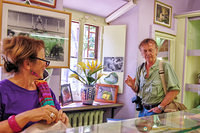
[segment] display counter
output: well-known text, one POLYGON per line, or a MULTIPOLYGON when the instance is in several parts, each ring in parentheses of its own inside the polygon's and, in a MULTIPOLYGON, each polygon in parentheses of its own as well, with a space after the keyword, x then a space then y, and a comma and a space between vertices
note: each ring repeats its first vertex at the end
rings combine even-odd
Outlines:
MULTIPOLYGON (((98 124, 90 126, 85 126, 73 128, 64 128, 63 130, 63 127, 59 129, 52 128, 51 132, 68 133, 131 133, 144 132, 148 132, 152 133, 157 132, 161 133, 166 132, 191 132, 193 133, 200 132, 200 109, 195 108, 195 109, 188 110, 179 112, 167 113, 145 117, 129 119, 120 121, 98 124)), ((50 132, 49 129, 48 132, 50 132)))

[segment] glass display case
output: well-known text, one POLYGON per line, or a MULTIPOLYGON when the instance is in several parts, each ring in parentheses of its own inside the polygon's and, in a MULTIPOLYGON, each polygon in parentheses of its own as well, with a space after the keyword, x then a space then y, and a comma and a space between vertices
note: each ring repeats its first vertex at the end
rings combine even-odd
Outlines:
MULTIPOLYGON (((32 125, 32 131, 35 130, 35 131, 52 132, 57 133, 55 132, 64 133, 130 133, 145 132, 156 133, 165 132, 169 133, 174 132, 191 132, 193 133, 200 132, 200 109, 196 108, 193 109, 179 112, 165 113, 151 116, 138 118, 128 119, 120 121, 111 122, 99 124, 88 126, 84 126, 73 128, 67 128, 62 125, 63 126, 57 124, 51 125, 45 125, 45 128, 41 128, 41 124, 39 129, 37 126, 33 127, 32 125)), ((30 127, 25 131, 30 131, 30 127)))

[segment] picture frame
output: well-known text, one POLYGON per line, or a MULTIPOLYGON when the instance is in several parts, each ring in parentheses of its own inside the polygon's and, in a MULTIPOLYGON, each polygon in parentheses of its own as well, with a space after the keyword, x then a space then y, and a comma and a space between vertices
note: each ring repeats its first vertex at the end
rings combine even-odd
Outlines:
MULTIPOLYGON (((2 10, 1 12, 2 16, 1 35, 1 39, 5 38, 19 35, 23 35, 31 37, 37 39, 43 40, 45 44, 45 58, 51 62, 48 68, 69 68, 70 60, 70 40, 71 28, 70 30, 71 24, 71 13, 66 12, 53 9, 51 9, 44 7, 39 7, 31 5, 27 5, 22 3, 18 3, 9 1, 3 1, 2 6, 2 10)), ((0 63, 2 66, 3 62, 2 58, 0 63)))
POLYGON ((61 85, 60 98, 61 105, 64 106, 68 104, 73 102, 73 100, 71 88, 70 84, 63 84, 65 85, 61 85))
POLYGON ((104 57, 103 67, 104 65, 103 71, 106 72, 123 72, 124 70, 123 65, 124 67, 124 58, 122 57, 104 57))
POLYGON ((154 12, 154 23, 157 24, 170 28, 171 28, 172 16, 172 6, 166 4, 158 1, 157 0, 155 1, 154 12))
POLYGON ((42 5, 54 8, 56 7, 56 0, 30 0, 30 2, 36 3, 42 5))
POLYGON ((95 101, 98 102, 112 103, 116 103, 117 102, 117 98, 118 90, 119 86, 117 85, 101 84, 96 84, 96 90, 95 101))

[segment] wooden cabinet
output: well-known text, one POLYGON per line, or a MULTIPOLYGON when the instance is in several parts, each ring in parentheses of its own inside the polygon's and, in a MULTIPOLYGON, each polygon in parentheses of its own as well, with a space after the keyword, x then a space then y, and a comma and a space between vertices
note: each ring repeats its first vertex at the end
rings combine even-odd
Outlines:
POLYGON ((182 79, 181 83, 182 87, 182 100, 189 109, 198 106, 200 103, 200 96, 198 92, 199 92, 200 86, 197 82, 197 74, 200 73, 200 12, 190 12, 192 13, 187 13, 174 16, 177 18, 178 24, 177 30, 176 51, 178 56, 176 58, 176 70, 178 70, 178 75, 179 79, 182 79))

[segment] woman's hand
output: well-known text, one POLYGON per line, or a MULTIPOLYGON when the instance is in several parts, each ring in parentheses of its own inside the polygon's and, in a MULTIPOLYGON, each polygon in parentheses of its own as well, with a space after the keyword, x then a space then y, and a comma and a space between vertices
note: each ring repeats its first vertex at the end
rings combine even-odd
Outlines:
POLYGON ((56 121, 57 123, 60 119, 67 127, 71 127, 69 121, 69 119, 65 113, 60 109, 58 112, 58 115, 56 121))
POLYGON ((128 74, 127 80, 126 78, 125 82, 128 86, 132 88, 132 89, 136 94, 137 90, 137 87, 135 87, 135 79, 136 81, 135 77, 133 80, 128 74))
MULTIPOLYGON (((28 122, 35 122, 42 121, 46 121, 47 124, 52 124, 50 123, 56 122, 56 118, 58 117, 58 110, 56 108, 49 106, 51 105, 48 105, 41 107, 26 111, 15 116, 17 117, 15 117, 17 124, 18 122, 19 127, 23 128, 28 122)), ((7 121, 3 122, 6 123, 8 125, 7 121)))
POLYGON ((35 122, 43 120, 46 121, 47 125, 48 124, 55 122, 58 115, 58 110, 56 108, 49 106, 51 105, 48 105, 38 108, 27 111, 21 114, 25 114, 29 117, 29 121, 35 122))

